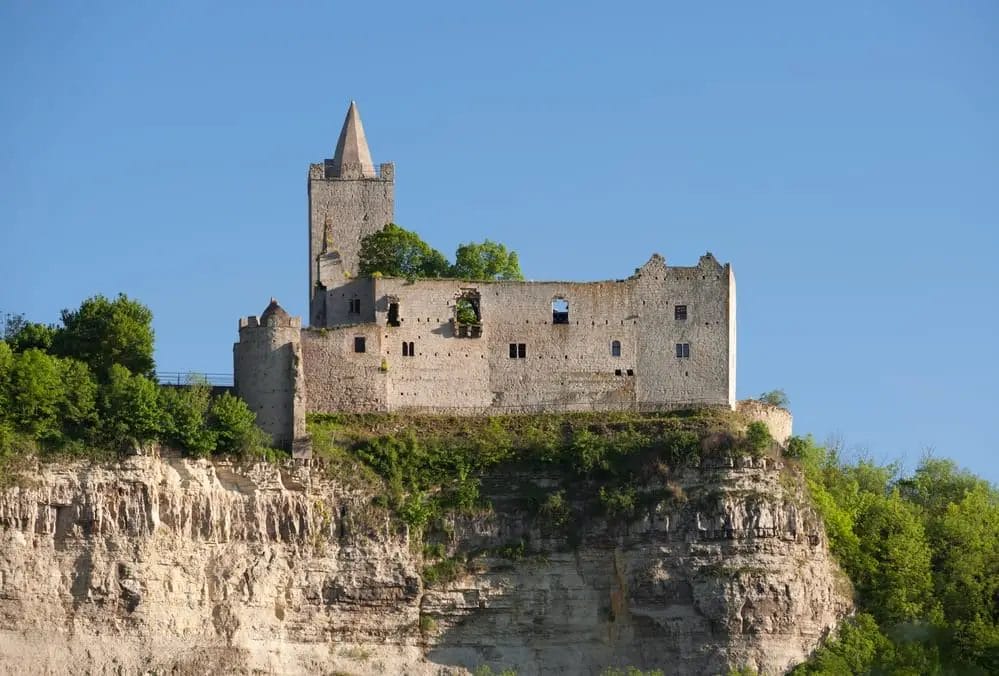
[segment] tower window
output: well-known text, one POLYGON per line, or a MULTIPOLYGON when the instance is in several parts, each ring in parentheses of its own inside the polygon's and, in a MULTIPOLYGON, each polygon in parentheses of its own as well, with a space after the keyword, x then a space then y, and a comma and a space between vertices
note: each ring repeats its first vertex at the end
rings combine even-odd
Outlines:
POLYGON ((682 321, 687 320, 687 305, 676 305, 674 314, 675 320, 682 321))
MULTIPOLYGON (((399 303, 395 302, 389 303, 387 322, 389 326, 397 327, 400 325, 399 318, 399 303)), ((359 313, 359 306, 357 311, 359 313)))
POLYGON ((519 358, 521 359, 526 358, 526 344, 522 343, 509 343, 509 358, 519 358))
POLYGON ((552 300, 552 324, 569 324, 569 307, 568 302, 565 298, 557 297, 552 300))
POLYGON ((619 340, 614 340, 611 344, 611 355, 614 357, 621 357, 621 344, 619 340))
POLYGON ((360 308, 361 302, 359 298, 353 298, 348 301, 349 308, 348 312, 352 314, 360 314, 361 310, 360 308))
POLYGON ((406 357, 410 357, 415 356, 415 346, 414 342, 410 341, 409 342, 403 341, 402 344, 402 356, 406 357))
POLYGON ((689 343, 677 343, 675 346, 677 358, 689 358, 690 354, 690 348, 689 343))
POLYGON ((364 336, 354 336, 354 353, 366 353, 366 340, 364 336))

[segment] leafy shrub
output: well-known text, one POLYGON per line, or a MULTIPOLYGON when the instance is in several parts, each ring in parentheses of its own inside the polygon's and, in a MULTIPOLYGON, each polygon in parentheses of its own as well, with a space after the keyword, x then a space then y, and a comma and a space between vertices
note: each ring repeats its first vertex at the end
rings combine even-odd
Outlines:
POLYGON ((747 426, 746 437, 747 450, 754 456, 759 456, 765 453, 772 445, 774 441, 766 424, 760 421, 753 421, 747 426))
POLYGON ((553 528, 560 528, 566 525, 569 521, 571 517, 571 507, 566 499, 564 489, 559 491, 549 494, 539 509, 539 515, 545 524, 553 528))
POLYGON ((599 500, 604 510, 609 516, 617 518, 628 519, 634 516, 637 508, 637 493, 634 487, 629 486, 609 488, 605 486, 600 488, 599 495, 599 500))
POLYGON ((776 389, 764 393, 759 396, 759 401, 775 406, 787 409, 789 405, 789 398, 783 389, 776 389))

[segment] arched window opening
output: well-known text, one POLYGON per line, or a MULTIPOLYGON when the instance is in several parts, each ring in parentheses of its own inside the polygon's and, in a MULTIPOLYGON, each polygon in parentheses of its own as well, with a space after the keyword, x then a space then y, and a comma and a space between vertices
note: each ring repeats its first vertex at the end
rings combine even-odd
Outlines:
POLYGON ((568 302, 565 298, 557 297, 552 300, 552 324, 569 324, 569 307, 568 302))
POLYGON ((407 357, 405 356, 409 356, 408 342, 404 341, 402 343, 402 356, 407 357))
POLYGON ((619 340, 614 340, 611 344, 611 353, 613 357, 621 357, 621 344, 619 340))

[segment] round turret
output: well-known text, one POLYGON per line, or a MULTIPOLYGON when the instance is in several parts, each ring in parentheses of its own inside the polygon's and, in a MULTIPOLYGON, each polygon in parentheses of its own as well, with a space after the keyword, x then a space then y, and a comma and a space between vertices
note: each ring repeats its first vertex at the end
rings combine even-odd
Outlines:
POLYGON ((292 318, 280 305, 276 299, 272 297, 269 304, 260 317, 260 324, 263 326, 291 326, 292 322, 292 318))

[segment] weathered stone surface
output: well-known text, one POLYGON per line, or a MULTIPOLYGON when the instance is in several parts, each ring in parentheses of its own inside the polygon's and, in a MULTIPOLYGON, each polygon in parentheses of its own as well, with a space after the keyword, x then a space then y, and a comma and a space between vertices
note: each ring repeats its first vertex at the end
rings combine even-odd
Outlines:
MULTIPOLYGON (((484 488, 496 494, 497 511, 454 521, 452 551, 495 546, 524 538, 535 552, 517 561, 486 555, 473 559, 467 574, 442 588, 426 589, 421 580, 419 551, 365 495, 337 484, 308 467, 236 466, 136 456, 114 467, 46 465, 0 494, 0 671, 8 673, 242 673, 459 674, 483 664, 516 668, 519 674, 594 674, 610 664, 662 667, 677 674, 717 673, 742 665, 777 674, 803 657, 850 608, 845 587, 829 556, 815 515, 802 502, 799 487, 770 462, 739 462, 687 471, 674 477, 680 498, 655 505, 631 525, 595 519, 573 534, 544 532, 497 493, 510 481, 492 481, 484 488)), ((517 477, 543 485, 544 477, 517 477)))

